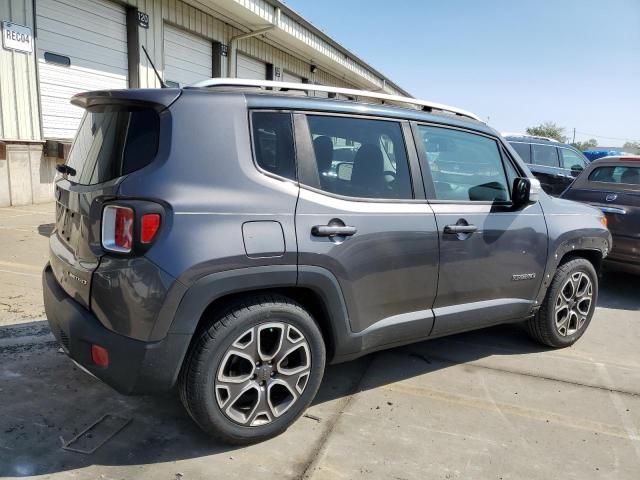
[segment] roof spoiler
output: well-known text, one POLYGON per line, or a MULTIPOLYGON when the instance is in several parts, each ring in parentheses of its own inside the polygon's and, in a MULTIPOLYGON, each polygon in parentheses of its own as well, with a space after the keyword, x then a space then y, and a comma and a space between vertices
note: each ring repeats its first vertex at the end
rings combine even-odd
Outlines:
POLYGON ((163 88, 161 89, 133 89, 90 91, 77 94, 71 98, 71 103, 76 106, 86 109, 90 107, 102 105, 124 104, 152 108, 161 111, 169 107, 181 95, 181 89, 177 88, 163 88))

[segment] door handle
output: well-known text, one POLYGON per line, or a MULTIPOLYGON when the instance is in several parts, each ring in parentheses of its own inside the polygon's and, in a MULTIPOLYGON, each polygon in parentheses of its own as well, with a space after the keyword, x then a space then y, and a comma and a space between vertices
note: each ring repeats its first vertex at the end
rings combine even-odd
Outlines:
POLYGON ((357 229, 352 226, 330 225, 317 225, 313 226, 311 232, 313 236, 321 237, 342 236, 351 236, 357 233, 357 229))
POLYGON ((451 234, 472 233, 477 231, 477 226, 473 225, 459 225, 448 225, 444 227, 444 234, 451 234))

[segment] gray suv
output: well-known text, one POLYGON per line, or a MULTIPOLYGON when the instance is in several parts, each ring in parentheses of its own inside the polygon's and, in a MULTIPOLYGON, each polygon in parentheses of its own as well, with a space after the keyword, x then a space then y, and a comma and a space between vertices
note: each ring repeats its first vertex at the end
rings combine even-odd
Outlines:
POLYGON ((52 331, 72 361, 124 394, 164 392, 176 387, 188 412, 202 429, 220 440, 241 444, 265 439, 281 433, 300 416, 318 391, 326 364, 350 360, 374 351, 497 324, 524 320, 532 337, 550 348, 572 345, 584 332, 592 318, 598 293, 598 271, 612 244, 602 213, 592 207, 547 196, 511 147, 497 132, 460 110, 410 99, 356 91, 350 95, 384 100, 387 105, 306 96, 304 83, 279 92, 275 81, 248 87, 217 80, 192 87, 91 92, 75 96, 72 103, 87 110, 67 160, 55 185, 57 225, 50 239, 50 261, 43 273, 45 309, 52 331))

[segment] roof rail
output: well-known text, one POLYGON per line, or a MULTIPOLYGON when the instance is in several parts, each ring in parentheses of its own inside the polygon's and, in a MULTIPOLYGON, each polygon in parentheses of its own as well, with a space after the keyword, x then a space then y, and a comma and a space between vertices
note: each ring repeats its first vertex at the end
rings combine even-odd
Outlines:
POLYGON ((438 110, 473 119, 473 120, 482 121, 478 116, 465 110, 433 102, 407 97, 362 90, 328 86, 306 83, 297 83, 266 80, 255 80, 232 78, 214 78, 195 83, 184 88, 193 88, 224 87, 228 86, 237 87, 247 87, 276 88, 281 90, 314 91, 318 91, 339 94, 354 97, 360 97, 373 98, 389 102, 414 105, 419 107, 423 110, 438 110))
POLYGON ((501 132, 502 137, 509 137, 507 136, 516 137, 524 137, 544 140, 562 143, 558 140, 553 138, 536 135, 529 134, 525 133, 511 132, 501 132))

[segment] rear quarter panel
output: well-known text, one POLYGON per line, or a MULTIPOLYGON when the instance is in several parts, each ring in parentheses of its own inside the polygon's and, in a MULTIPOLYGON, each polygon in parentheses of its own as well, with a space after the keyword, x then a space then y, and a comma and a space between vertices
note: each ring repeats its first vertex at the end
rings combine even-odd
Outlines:
POLYGON ((168 208, 172 224, 170 229, 163 229, 155 244, 146 254, 148 258, 187 286, 205 274, 251 266, 296 264, 297 253, 294 226, 294 216, 299 186, 294 182, 271 177, 258 171, 253 161, 248 112, 244 95, 186 90, 170 108, 173 130, 169 154, 166 160, 129 175, 119 191, 122 196, 139 196, 162 199, 168 208), (271 221, 281 223, 284 239, 284 253, 276 256, 248 256, 243 241, 243 223, 254 221, 271 221))

